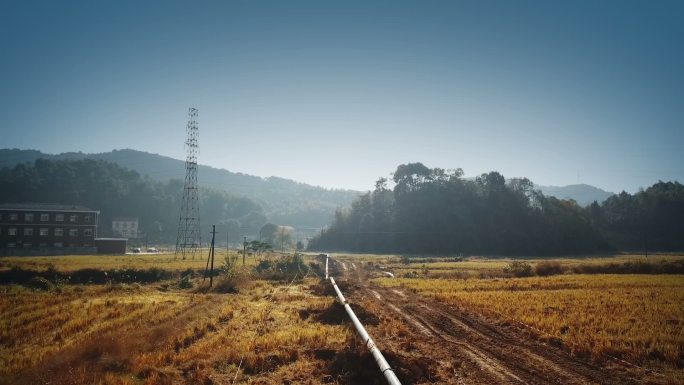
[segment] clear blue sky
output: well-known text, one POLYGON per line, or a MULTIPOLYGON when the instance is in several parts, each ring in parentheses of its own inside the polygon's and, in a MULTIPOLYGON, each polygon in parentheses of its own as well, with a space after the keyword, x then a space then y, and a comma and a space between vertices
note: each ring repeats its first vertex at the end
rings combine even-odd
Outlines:
POLYGON ((587 183, 612 191, 635 191, 660 179, 684 181, 684 1, 336 1, 242 1, 238 2, 164 1, 0 1, 0 131, 0 147, 35 149, 51 153, 70 151, 101 152, 128 147, 182 159, 188 106, 199 107, 201 163, 259 176, 280 176, 327 187, 371 189, 375 180, 392 172, 398 164, 419 160, 430 167, 463 168, 468 177, 495 169, 508 177, 525 176, 542 185, 587 183))

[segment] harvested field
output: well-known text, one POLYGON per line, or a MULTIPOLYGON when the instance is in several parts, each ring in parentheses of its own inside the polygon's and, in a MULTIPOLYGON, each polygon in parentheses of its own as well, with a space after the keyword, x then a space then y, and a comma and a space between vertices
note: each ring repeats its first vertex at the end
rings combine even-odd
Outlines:
POLYGON ((79 285, 55 283, 42 287, 1 285, 0 312, 2 327, 0 338, 0 383, 13 384, 184 384, 235 383, 263 384, 280 383, 355 383, 353 379, 364 379, 364 384, 381 380, 379 373, 373 369, 374 362, 366 360, 364 348, 355 341, 346 319, 337 317, 334 298, 326 293, 315 276, 287 282, 261 280, 256 277, 241 283, 238 293, 224 294, 197 291, 202 278, 194 278, 195 288, 181 289, 173 282, 142 285, 138 284, 79 285), (361 361, 370 363, 364 370, 353 363, 361 361))
MULTIPOLYGON (((96 271, 119 272, 130 269, 124 260, 116 268, 107 257, 87 257, 73 270, 66 261, 53 264, 31 258, 2 260, 3 265, 30 277, 21 284, 1 284, 0 384, 249 384, 296 383, 313 384, 384 384, 384 379, 351 326, 329 283, 320 279, 321 259, 307 258, 299 266, 274 255, 248 259, 248 266, 216 277, 215 291, 202 290, 200 268, 185 281, 178 278, 187 272, 187 266, 157 258, 155 266, 133 261, 134 271, 145 272, 153 267, 170 274, 171 280, 160 274, 150 283, 121 282, 74 284, 64 276, 95 276, 96 271), (276 274, 282 266, 314 267, 305 274, 276 274), (97 258, 103 259, 101 270, 97 269, 97 258)), ((438 267, 452 270, 455 260, 438 260, 424 263, 429 275, 417 278, 380 278, 407 265, 395 257, 339 256, 330 264, 333 276, 403 384, 522 384, 639 384, 672 384, 681 382, 681 329, 682 275, 593 275, 565 274, 542 277, 478 279, 442 279, 429 274, 438 267)), ((489 267, 485 259, 467 261, 465 268, 502 273, 509 261, 494 260, 489 267)))
POLYGON ((588 355, 597 360, 605 359, 609 356, 622 358, 641 365, 650 360, 667 363, 675 367, 684 366, 684 330, 682 326, 684 319, 684 276, 622 275, 568 275, 562 276, 480 280, 451 280, 379 279, 378 284, 385 286, 401 286, 446 304, 521 322, 541 331, 545 335, 557 338, 576 355, 588 355))

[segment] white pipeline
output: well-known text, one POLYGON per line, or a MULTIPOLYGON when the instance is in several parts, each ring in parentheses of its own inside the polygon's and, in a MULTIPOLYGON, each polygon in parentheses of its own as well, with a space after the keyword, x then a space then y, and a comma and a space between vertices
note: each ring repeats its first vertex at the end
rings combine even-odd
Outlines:
POLYGON ((384 357, 371 338, 364 327, 358 319, 348 303, 332 277, 329 277, 330 280, 337 294, 339 300, 344 307, 354 326, 374 358, 381 371, 390 385, 402 385, 384 357))

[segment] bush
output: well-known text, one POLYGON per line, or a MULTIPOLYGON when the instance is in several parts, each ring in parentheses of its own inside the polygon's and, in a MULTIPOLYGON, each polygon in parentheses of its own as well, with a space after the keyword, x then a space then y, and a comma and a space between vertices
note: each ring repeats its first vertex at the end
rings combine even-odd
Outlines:
POLYGON ((668 261, 663 260, 659 261, 654 261, 639 260, 635 261, 630 261, 620 264, 612 262, 611 263, 594 265, 580 265, 573 267, 573 272, 579 274, 684 274, 684 260, 668 261))
POLYGON ((544 261, 537 264, 535 268, 536 274, 540 276, 548 276, 562 274, 564 273, 564 269, 562 265, 558 262, 554 261, 544 261))
POLYGON ((302 256, 296 253, 291 256, 286 256, 276 260, 261 260, 255 269, 261 278, 276 280, 286 280, 288 281, 297 278, 302 279, 309 271, 310 267, 304 263, 302 256))
POLYGON ((267 271, 273 269, 274 265, 271 260, 260 260, 255 269, 258 273, 262 273, 267 271))
POLYGON ((183 275, 179 281, 178 287, 182 289, 188 289, 193 287, 193 285, 191 281, 190 280, 190 275, 183 275))
POLYGON ((220 293, 237 293, 249 283, 249 275, 246 269, 233 264, 227 263, 222 270, 222 274, 217 277, 215 286, 213 290, 220 293))
POLYGON ((32 277, 25 285, 28 287, 38 290, 45 291, 49 291, 54 289, 55 285, 51 282, 45 278, 41 277, 32 277))
POLYGON ((527 277, 532 275, 532 267, 529 263, 525 262, 518 261, 514 261, 504 268, 503 270, 505 274, 510 275, 517 277, 527 277))

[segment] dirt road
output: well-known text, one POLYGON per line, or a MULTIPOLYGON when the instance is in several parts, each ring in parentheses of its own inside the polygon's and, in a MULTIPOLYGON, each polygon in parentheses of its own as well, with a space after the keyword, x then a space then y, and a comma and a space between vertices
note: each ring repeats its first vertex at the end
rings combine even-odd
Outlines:
POLYGON ((337 280, 349 302, 376 316, 379 320, 375 326, 370 325, 368 329, 404 384, 431 383, 460 384, 627 384, 660 383, 656 377, 639 370, 616 362, 606 366, 598 366, 586 360, 572 356, 561 348, 545 342, 535 337, 533 332, 519 325, 489 319, 457 307, 447 306, 436 301, 398 289, 374 286, 369 282, 367 271, 350 260, 340 260, 331 264, 332 274, 337 280), (401 320, 409 333, 395 333, 384 325, 390 324, 401 320))

